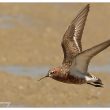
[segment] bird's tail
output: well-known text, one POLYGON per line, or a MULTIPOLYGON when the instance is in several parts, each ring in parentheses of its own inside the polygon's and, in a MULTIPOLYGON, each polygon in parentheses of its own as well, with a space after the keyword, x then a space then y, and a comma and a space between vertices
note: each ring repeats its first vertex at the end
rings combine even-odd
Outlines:
POLYGON ((103 85, 102 81, 98 78, 95 82, 89 82, 86 84, 94 85, 92 86, 99 87, 103 87, 103 85))
POLYGON ((90 80, 86 83, 94 86, 97 87, 103 87, 103 84, 100 78, 98 78, 93 75, 90 76, 92 77, 91 80, 90 80))

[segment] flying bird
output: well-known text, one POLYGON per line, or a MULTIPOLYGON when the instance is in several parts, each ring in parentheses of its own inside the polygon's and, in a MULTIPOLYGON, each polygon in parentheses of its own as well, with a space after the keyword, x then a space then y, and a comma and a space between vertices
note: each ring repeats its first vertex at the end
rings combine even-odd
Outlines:
POLYGON ((61 66, 53 68, 49 70, 47 75, 41 78, 40 80, 47 77, 50 77, 54 79, 65 83, 78 84, 84 84, 84 83, 92 85, 96 87, 103 87, 103 84, 100 78, 95 77, 94 75, 88 72, 88 66, 92 58, 99 53, 105 49, 110 46, 110 40, 108 40, 97 45, 92 47, 92 48, 82 51, 82 47, 81 40, 85 24, 88 14, 90 7, 88 3, 79 13, 75 18, 70 24, 65 33, 62 39, 62 41, 61 43, 64 55, 64 58, 61 66))

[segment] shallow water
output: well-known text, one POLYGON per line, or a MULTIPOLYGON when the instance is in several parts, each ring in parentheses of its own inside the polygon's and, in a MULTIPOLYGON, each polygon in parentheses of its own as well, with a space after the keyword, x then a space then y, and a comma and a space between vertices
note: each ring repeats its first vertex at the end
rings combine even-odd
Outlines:
MULTIPOLYGON (((18 66, 10 65, 12 66, 1 66, 0 64, 0 72, 4 72, 12 74, 21 75, 32 76, 30 77, 41 76, 46 75, 50 67, 48 66, 36 67, 32 67, 18 66)), ((96 72, 109 73, 110 71, 110 65, 105 65, 103 66, 89 66, 89 72, 96 72)))
POLYGON ((0 66, 0 72, 4 72, 14 74, 21 75, 32 76, 32 77, 36 76, 40 76, 44 75, 48 72, 49 68, 48 66, 42 67, 32 67, 18 66, 0 66))

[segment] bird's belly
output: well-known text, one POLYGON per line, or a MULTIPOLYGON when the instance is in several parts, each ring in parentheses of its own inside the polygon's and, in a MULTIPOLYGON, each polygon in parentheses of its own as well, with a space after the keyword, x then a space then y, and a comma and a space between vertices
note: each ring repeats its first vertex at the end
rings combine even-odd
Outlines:
POLYGON ((65 83, 76 84, 82 84, 86 83, 86 82, 85 78, 81 78, 72 76, 73 75, 69 75, 66 77, 56 77, 52 79, 54 79, 61 82, 65 83))

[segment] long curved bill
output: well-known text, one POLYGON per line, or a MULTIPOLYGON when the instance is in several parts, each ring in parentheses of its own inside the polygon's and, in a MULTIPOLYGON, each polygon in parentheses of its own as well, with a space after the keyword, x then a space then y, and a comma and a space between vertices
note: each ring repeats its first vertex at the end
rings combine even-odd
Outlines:
POLYGON ((38 80, 39 81, 47 77, 50 77, 47 75, 43 77, 38 80))

